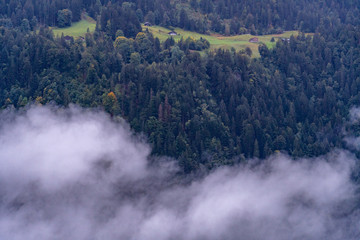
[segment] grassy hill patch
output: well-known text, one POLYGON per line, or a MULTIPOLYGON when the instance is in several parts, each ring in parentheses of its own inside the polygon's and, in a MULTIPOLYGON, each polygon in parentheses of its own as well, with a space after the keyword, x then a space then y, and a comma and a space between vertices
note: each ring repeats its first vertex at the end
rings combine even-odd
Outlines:
POLYGON ((90 17, 86 15, 82 15, 82 20, 74 23, 72 23, 72 26, 65 28, 52 28, 53 31, 55 36, 59 36, 60 37, 62 33, 63 33, 65 37, 67 35, 75 37, 85 36, 86 33, 88 28, 89 28, 90 32, 94 32, 96 26, 96 22, 90 17))
MULTIPOLYGON (((297 36, 300 33, 297 31, 288 31, 281 34, 266 35, 260 36, 255 36, 248 34, 232 36, 225 36, 217 34, 207 35, 189 31, 178 28, 173 29, 179 35, 173 36, 174 40, 177 41, 181 39, 182 36, 185 39, 190 36, 198 40, 201 37, 207 39, 211 45, 211 49, 219 49, 217 48, 228 49, 235 48, 237 51, 242 50, 249 46, 253 53, 253 57, 259 57, 260 55, 258 49, 259 44, 266 44, 270 48, 274 47, 276 43, 277 38, 290 38, 291 35, 297 36), (259 42, 255 43, 250 43, 249 40, 254 37, 258 37, 259 42), (270 42, 273 37, 275 38, 275 42, 270 42)), ((160 41, 164 41, 170 37, 168 33, 172 30, 162 27, 158 26, 146 26, 142 25, 144 32, 146 28, 155 36, 153 37, 158 37, 160 41)))

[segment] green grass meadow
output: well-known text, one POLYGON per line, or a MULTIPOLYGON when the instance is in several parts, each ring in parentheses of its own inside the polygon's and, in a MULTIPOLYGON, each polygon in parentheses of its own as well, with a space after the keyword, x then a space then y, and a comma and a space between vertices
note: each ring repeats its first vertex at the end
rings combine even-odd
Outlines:
MULTIPOLYGON (((178 28, 173 29, 179 34, 173 37, 176 42, 181 39, 182 36, 185 39, 190 36, 198 40, 201 37, 207 39, 211 45, 211 49, 216 49, 220 48, 225 49, 229 49, 233 48, 237 50, 242 50, 249 46, 253 53, 253 57, 259 57, 258 46, 261 44, 266 44, 269 49, 275 46, 277 38, 290 38, 291 34, 295 36, 299 34, 298 31, 288 31, 281 34, 267 35, 259 36, 255 36, 248 34, 232 36, 224 36, 217 34, 207 35, 194 32, 188 31, 178 28), (254 37, 258 37, 259 41, 258 43, 250 43, 249 40, 254 37), (275 42, 271 42, 271 37, 275 37, 275 42)), ((150 27, 142 25, 144 32, 147 28, 154 36, 154 37, 158 37, 160 41, 164 41, 169 37, 168 33, 172 30, 162 27, 158 26, 152 26, 150 27)))
POLYGON ((88 27, 90 32, 94 32, 96 25, 96 23, 91 17, 84 15, 82 16, 82 20, 74 23, 72 23, 72 26, 65 28, 52 28, 54 35, 60 37, 62 34, 63 32, 64 36, 68 35, 73 37, 76 38, 82 36, 84 37, 87 32, 88 27))
MULTIPOLYGON (((253 53, 252 57, 259 57, 258 46, 261 44, 265 44, 269 49, 275 46, 276 42, 271 42, 272 37, 277 38, 290 38, 291 34, 295 36, 299 34, 298 31, 288 31, 281 34, 267 35, 259 36, 255 36, 248 34, 232 36, 225 36, 217 34, 206 35, 194 32, 188 31, 178 28, 173 29, 179 34, 173 37, 175 41, 179 41, 183 37, 185 40, 188 37, 192 37, 196 39, 204 38, 208 40, 211 45, 210 50, 218 49, 220 48, 225 49, 229 49, 233 48, 238 51, 249 47, 253 53), (258 43, 250 43, 249 40, 254 37, 258 37, 259 41, 258 43)), ((52 28, 54 35, 60 37, 62 34, 72 36, 75 38, 86 35, 88 27, 90 32, 94 32, 96 26, 96 22, 91 18, 84 14, 81 21, 73 23, 72 26, 65 28, 52 28)), ((172 30, 162 27, 158 26, 152 26, 150 27, 142 25, 143 31, 147 29, 155 36, 153 37, 158 37, 161 42, 165 41, 169 37, 168 33, 172 30)))

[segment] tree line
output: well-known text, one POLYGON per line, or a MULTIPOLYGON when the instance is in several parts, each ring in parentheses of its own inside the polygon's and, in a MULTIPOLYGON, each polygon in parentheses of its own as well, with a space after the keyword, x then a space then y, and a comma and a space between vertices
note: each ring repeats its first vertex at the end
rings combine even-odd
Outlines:
POLYGON ((0 0, 0 25, 19 27, 23 25, 29 25, 32 30, 39 24, 46 26, 65 26, 63 22, 71 15, 71 21, 75 22, 81 20, 81 12, 86 12, 95 19, 101 18, 99 26, 103 30, 107 28, 115 38, 116 31, 120 28, 126 36, 135 36, 137 31, 141 31, 139 24, 146 21, 156 25, 178 27, 202 33, 216 32, 228 35, 250 33, 254 35, 280 33, 287 30, 299 30, 303 32, 314 32, 320 24, 333 18, 344 24, 358 25, 360 21, 359 1, 355 0, 279 0, 275 1, 271 0, 141 0, 0 0))

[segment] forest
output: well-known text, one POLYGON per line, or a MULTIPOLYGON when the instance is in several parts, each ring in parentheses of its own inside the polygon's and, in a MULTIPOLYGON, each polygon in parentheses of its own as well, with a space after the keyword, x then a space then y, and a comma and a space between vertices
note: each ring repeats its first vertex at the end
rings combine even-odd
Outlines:
POLYGON ((145 133, 152 146, 152 155, 157 156, 171 156, 178 160, 184 172, 189 173, 204 167, 210 169, 223 165, 230 165, 252 158, 264 159, 275 152, 285 152, 294 157, 311 157, 325 154, 335 147, 344 147, 343 129, 348 120, 349 108, 360 104, 360 5, 358 0, 264 0, 192 0, 188 1, 152 0, 114 1, 97 0, 0 0, 0 108, 21 108, 30 103, 46 104, 51 102, 65 107, 73 103, 87 108, 102 107, 114 118, 123 117, 137 133, 145 133), (260 58, 252 58, 249 52, 219 49, 201 54, 197 50, 210 48, 206 40, 184 39, 176 43, 171 37, 162 43, 148 31, 143 32, 140 24, 146 21, 156 25, 177 27, 201 33, 217 33, 227 35, 251 33, 255 34, 280 33, 287 30, 298 30, 302 33, 285 41, 278 40, 275 47, 270 49, 263 45, 259 46, 260 58), (87 33, 84 39, 76 38, 55 37, 50 27, 63 27, 80 20, 84 11, 97 20, 95 33, 87 33), (309 31, 314 36, 304 36, 309 31))

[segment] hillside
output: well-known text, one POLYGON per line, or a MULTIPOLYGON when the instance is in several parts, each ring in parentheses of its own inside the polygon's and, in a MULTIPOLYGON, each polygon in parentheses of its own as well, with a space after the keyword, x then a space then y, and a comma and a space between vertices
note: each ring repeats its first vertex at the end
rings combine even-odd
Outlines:
POLYGON ((0 0, 0 240, 154 240, 359 240, 360 228, 360 0, 0 0))
POLYGON ((346 124, 348 109, 359 101, 360 83, 359 52, 359 6, 354 3, 333 0, 325 1, 293 1, 229 1, 231 9, 222 0, 186 1, 145 0, 137 1, 62 1, 52 5, 45 1, 18 1, 17 5, 5 0, 6 11, 0 7, 0 57, 0 107, 20 108, 34 102, 44 104, 52 102, 64 106, 74 103, 84 107, 102 107, 114 118, 120 117, 126 120, 135 132, 144 133, 152 147, 152 156, 169 156, 177 159, 184 173, 226 165, 230 165, 253 157, 263 159, 275 152, 284 151, 295 157, 318 156, 344 144, 339 130, 346 124), (90 32, 84 42, 64 41, 51 33, 51 28, 58 35, 82 36, 90 25, 90 32), (193 46, 178 40, 189 37, 205 40, 200 49, 207 49, 210 42, 210 51, 197 52, 193 46), (180 35, 168 40, 169 25, 180 35), (153 24, 148 33, 139 23, 146 21, 153 24), (94 22, 81 16, 84 9, 97 23, 96 30, 94 22), (298 30, 314 31, 311 38, 305 34, 298 34, 298 30), (294 30, 277 36, 278 30, 294 30), (258 37, 258 43, 249 43, 251 37, 258 37), (279 37, 289 38, 292 34, 291 40, 277 41, 279 37), (241 51, 247 47, 252 51, 252 59, 248 51, 241 51), (42 7, 47 7, 52 11, 44 11, 42 7), (71 28, 59 28, 71 24, 71 28), (264 8, 269 11, 262 15, 264 8), (276 35, 263 35, 270 32, 276 35))
POLYGON ((298 36, 299 32, 297 31, 288 31, 281 34, 277 34, 257 36, 249 34, 236 35, 232 36, 226 36, 214 33, 209 35, 203 34, 198 33, 184 30, 180 28, 166 28, 158 26, 145 26, 142 23, 143 32, 148 31, 147 30, 153 34, 153 36, 159 38, 161 42, 163 42, 170 37, 172 37, 175 41, 179 41, 181 38, 185 39, 189 37, 193 37, 194 39, 198 39, 203 38, 209 41, 211 50, 215 50, 220 48, 230 50, 233 48, 237 51, 244 50, 248 47, 252 50, 253 57, 260 57, 259 53, 258 48, 260 44, 265 44, 269 49, 273 48, 278 40, 285 39, 289 39, 291 35, 298 36), (249 42, 250 39, 255 37, 258 38, 258 43, 253 43, 249 42), (175 31, 178 35, 173 36, 169 36, 168 32, 175 31), (275 38, 273 42, 271 42, 271 38, 275 38))

